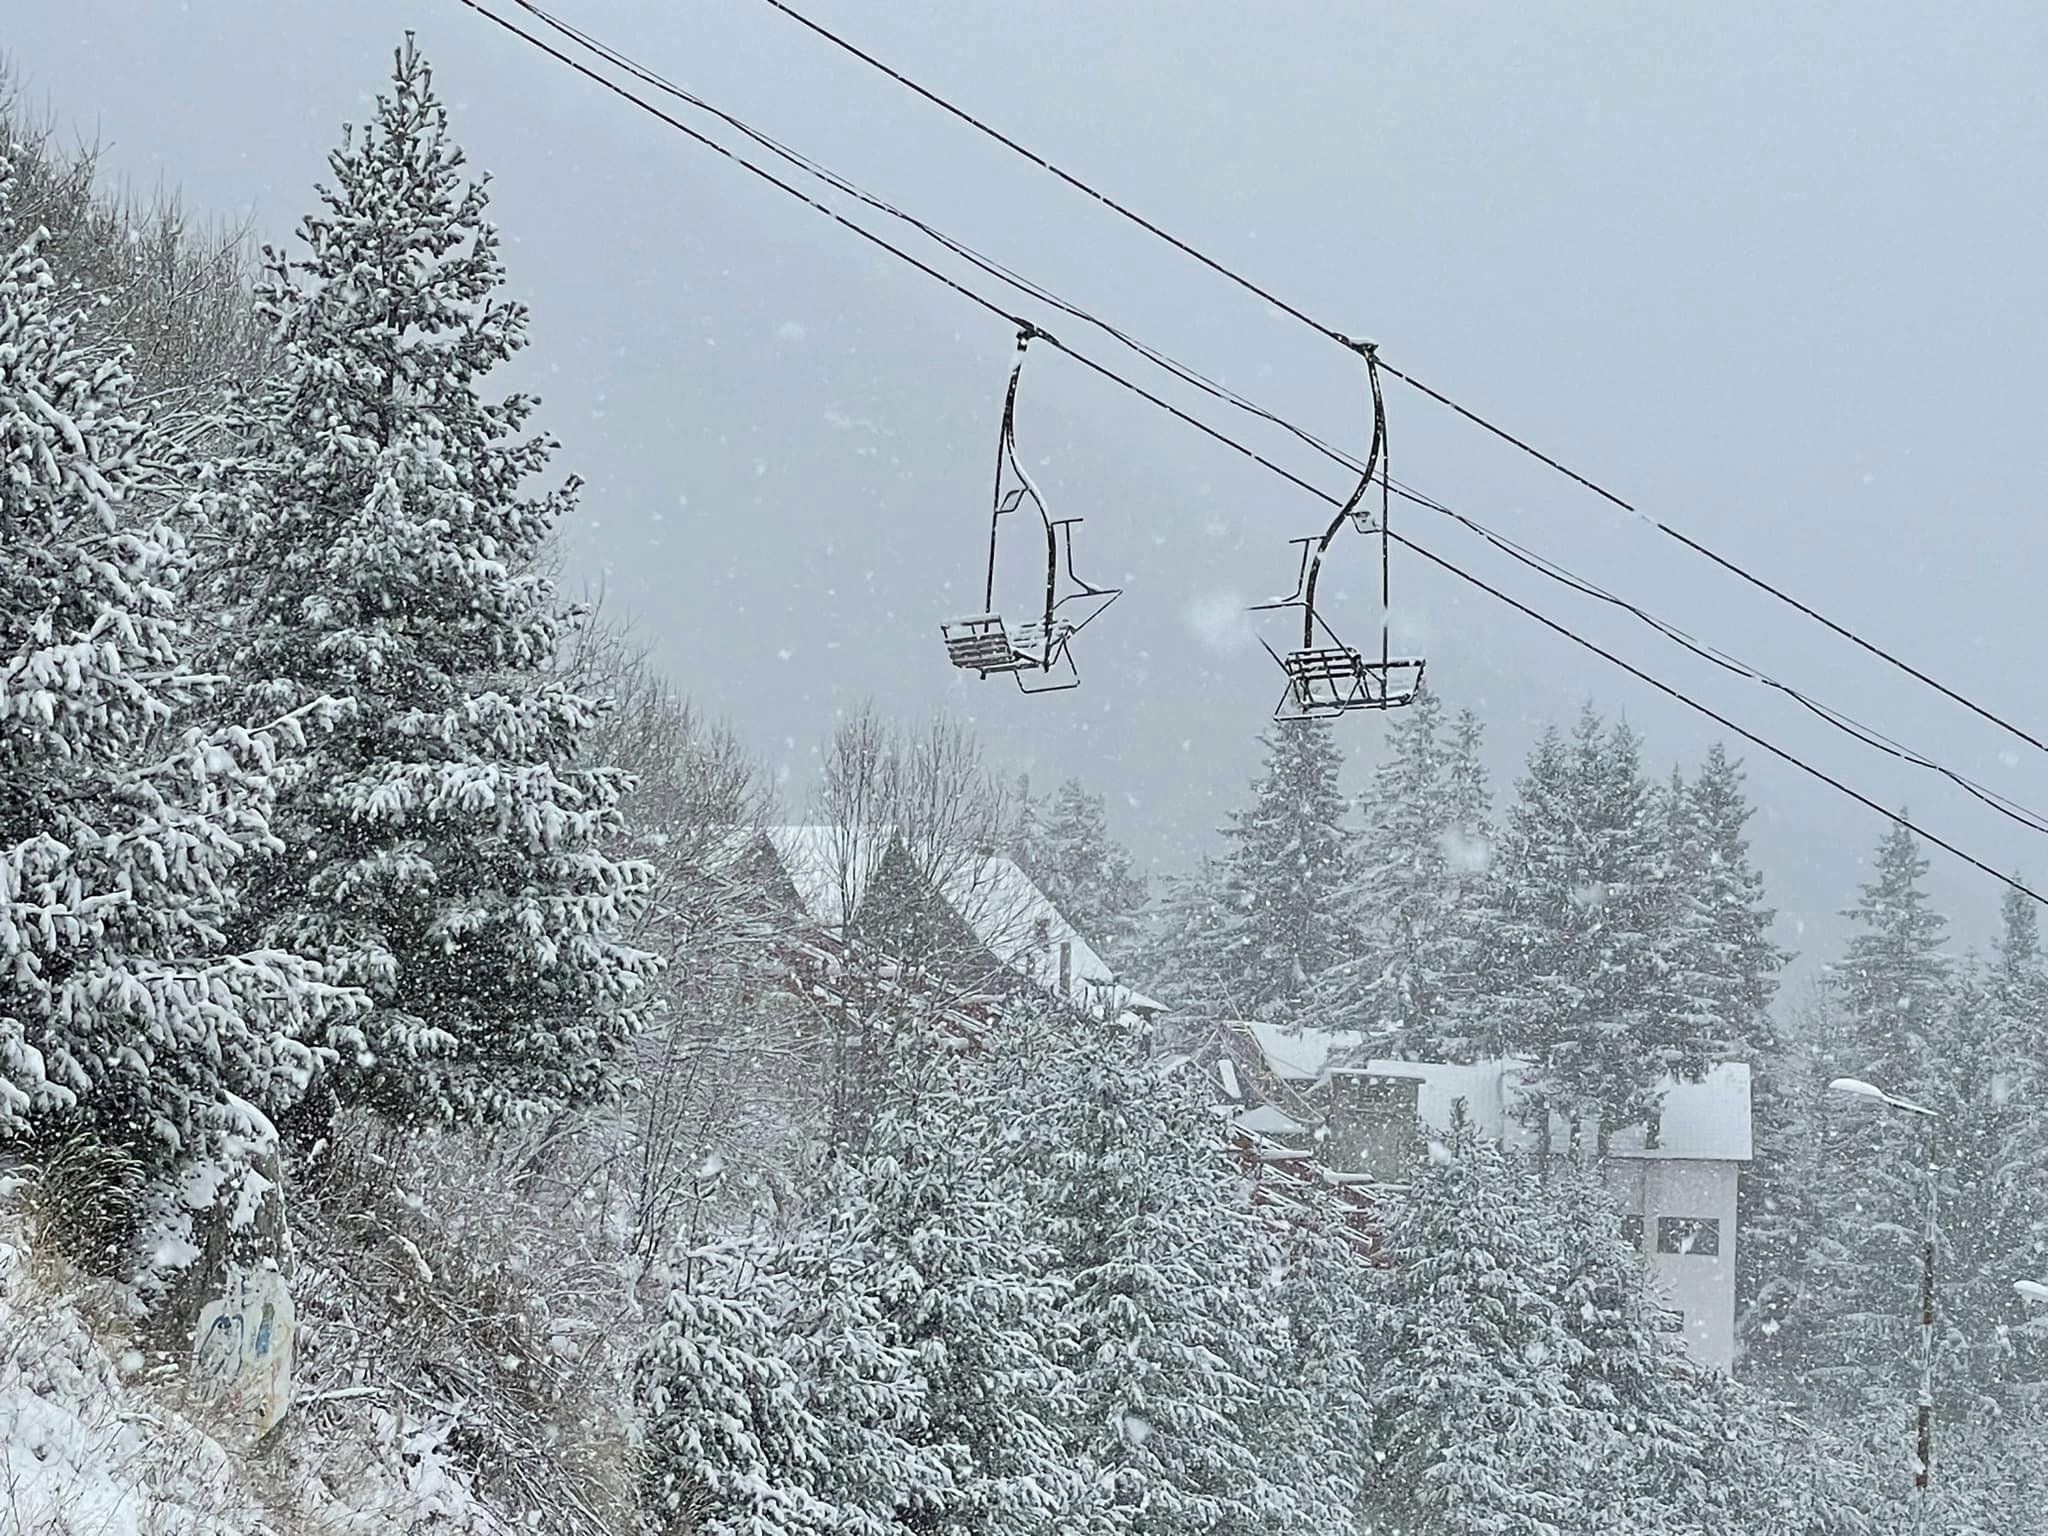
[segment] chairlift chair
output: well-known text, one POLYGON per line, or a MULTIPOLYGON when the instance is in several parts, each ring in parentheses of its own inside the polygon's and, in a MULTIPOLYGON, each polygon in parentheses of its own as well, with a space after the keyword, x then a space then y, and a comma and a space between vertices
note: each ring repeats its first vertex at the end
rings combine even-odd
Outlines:
POLYGON ((1039 492, 1018 460, 1014 441, 1014 410, 1025 353, 1036 329, 1022 326, 1005 400, 998 449, 983 612, 942 622, 941 628, 948 659, 954 666, 982 677, 1008 673, 1025 693, 1061 691, 1078 686, 1079 676, 1070 647, 1072 639, 1120 595, 1120 589, 1095 586, 1079 577, 1073 562, 1073 529, 1081 518, 1052 519, 1039 492), (1039 517, 1047 540, 1043 607, 1031 620, 1007 621, 996 611, 995 586, 998 540, 1002 518, 1022 510, 1027 502, 1039 517), (1064 569, 1071 590, 1060 596, 1062 529, 1065 543, 1064 569))
POLYGON ((1374 344, 1354 344, 1366 361, 1373 408, 1373 437, 1362 477, 1322 534, 1290 541, 1303 549, 1296 587, 1290 597, 1254 607, 1254 611, 1300 608, 1303 616, 1301 644, 1283 655, 1261 638, 1261 643, 1283 670, 1287 683, 1273 716, 1278 721, 1330 718, 1357 710, 1383 710, 1410 705, 1421 688, 1425 666, 1423 658, 1398 658, 1390 655, 1390 558, 1388 532, 1389 493, 1385 460, 1386 418, 1374 344), (1348 520, 1364 533, 1376 526, 1367 496, 1376 479, 1380 489, 1377 528, 1381 536, 1381 649, 1376 660, 1345 643, 1316 611, 1317 589, 1325 556, 1348 520))

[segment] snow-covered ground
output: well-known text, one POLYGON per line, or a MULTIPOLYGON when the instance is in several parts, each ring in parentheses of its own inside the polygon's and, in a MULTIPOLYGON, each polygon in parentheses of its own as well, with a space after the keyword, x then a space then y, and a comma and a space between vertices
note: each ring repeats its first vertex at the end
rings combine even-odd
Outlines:
POLYGON ((179 1384, 183 1373, 124 1338, 116 1298, 37 1250, 27 1221, 0 1205, 0 1530, 15 1536, 353 1536, 412 1531, 487 1532, 512 1529, 466 1490, 439 1453, 440 1431, 373 1404, 341 1397, 324 1406, 316 1393, 269 1444, 245 1452, 179 1384))

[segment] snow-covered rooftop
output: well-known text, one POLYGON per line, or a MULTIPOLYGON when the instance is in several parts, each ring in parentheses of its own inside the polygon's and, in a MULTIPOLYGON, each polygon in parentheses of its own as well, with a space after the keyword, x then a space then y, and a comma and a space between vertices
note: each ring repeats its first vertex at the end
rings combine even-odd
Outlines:
MULTIPOLYGON (((1269 1074, 1294 1087, 1318 1084, 1338 1070, 1418 1079, 1418 1114, 1427 1126, 1447 1128, 1454 1102, 1465 1099, 1471 1119, 1482 1132, 1513 1147, 1532 1148, 1536 1136, 1513 1111, 1519 1100, 1520 1062, 1496 1060, 1462 1064, 1358 1058, 1365 1041, 1360 1032, 1289 1027, 1262 1021, 1238 1025, 1255 1043, 1269 1074)), ((1610 1138, 1609 1155, 1643 1159, 1748 1161, 1753 1151, 1750 1070, 1744 1063, 1715 1064, 1699 1082, 1664 1079, 1658 1145, 1652 1149, 1642 1126, 1620 1131, 1610 1138)), ((1552 1145, 1562 1148, 1569 1139, 1564 1118, 1553 1116, 1552 1145)))
POLYGON ((1287 1083, 1314 1083, 1322 1078, 1327 1069, 1364 1044, 1364 1036, 1356 1031, 1324 1030, 1306 1027, 1295 1028, 1268 1022, 1249 1022, 1241 1026, 1255 1039, 1268 1071, 1287 1083))
POLYGON ((866 883, 874 875, 896 830, 892 827, 856 828, 827 825, 784 825, 760 829, 793 888, 806 917, 832 931, 842 927, 864 899, 866 883))
MULTIPOLYGON (((1751 1078, 1747 1064, 1723 1063, 1712 1066, 1700 1082, 1664 1079, 1658 1145, 1650 1148, 1646 1129, 1639 1126, 1617 1132, 1609 1139, 1610 1156, 1657 1160, 1745 1161, 1752 1157, 1751 1078)), ((1449 1126, 1453 1102, 1463 1098, 1476 1128, 1508 1145, 1530 1150, 1536 1142, 1535 1132, 1511 1111, 1519 1099, 1520 1064, 1512 1060, 1456 1064, 1373 1059, 1360 1069, 1371 1074, 1419 1078, 1418 1113, 1424 1123, 1438 1130, 1449 1126)), ((1561 1116, 1552 1116, 1552 1145, 1561 1149, 1568 1141, 1568 1126, 1561 1116)))
MULTIPOLYGON (((1018 974, 1082 1007, 1099 1006, 1114 1015, 1128 1010, 1163 1011, 1163 1005, 1117 982, 1112 969, 1017 864, 1008 858, 963 856, 928 862, 945 866, 937 881, 939 895, 992 955, 1018 974), (1060 985, 1064 944, 1067 985, 1063 994, 1060 985)), ((894 826, 785 825, 761 828, 807 917, 829 930, 840 930, 857 911, 899 832, 894 826)))
POLYGON ((1258 1136, 1285 1140, 1306 1135, 1309 1129, 1276 1107, 1266 1104, 1234 1116, 1231 1123, 1239 1129, 1258 1136))
POLYGON ((1080 1006, 1101 1006, 1113 1014, 1131 1010, 1162 1011, 1163 1005, 1118 982, 1114 971, 1021 868, 1008 857, 994 856, 961 865, 942 884, 941 894, 976 934, 977 939, 1005 964, 1047 990, 1060 995, 1063 945, 1067 980, 1064 997, 1080 1006))

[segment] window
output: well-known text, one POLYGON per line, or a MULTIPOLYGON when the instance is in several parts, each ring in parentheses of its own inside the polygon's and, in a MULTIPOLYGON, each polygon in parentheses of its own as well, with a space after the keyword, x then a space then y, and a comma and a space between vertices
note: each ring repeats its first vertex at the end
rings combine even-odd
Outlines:
POLYGON ((1661 1217, 1658 1221, 1658 1251, 1663 1254, 1714 1256, 1719 1252, 1719 1221, 1711 1218, 1661 1217))
POLYGON ((1621 1228, 1623 1239, 1639 1252, 1643 1249, 1645 1237, 1645 1219, 1641 1216, 1623 1216, 1621 1228))

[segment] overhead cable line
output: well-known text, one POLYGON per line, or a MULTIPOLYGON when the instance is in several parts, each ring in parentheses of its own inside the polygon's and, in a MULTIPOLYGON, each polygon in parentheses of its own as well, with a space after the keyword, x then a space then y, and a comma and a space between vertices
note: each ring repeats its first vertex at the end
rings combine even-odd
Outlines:
MULTIPOLYGON (((1024 329, 1100 377, 1145 400, 1329 505, 1342 506, 1340 499, 1125 376, 1078 351, 826 204, 701 132, 475 0, 457 0, 483 18, 792 197, 994 315, 1024 329)), ((1406 535, 1390 534, 1395 541, 1676 700, 1853 799, 1861 805, 2044 906, 2048 897, 1831 775, 1747 729, 1465 570, 1406 535)), ((1443 508, 1416 493, 1403 491, 1404 498, 1437 511, 1443 508)))
POLYGON ((1047 305, 1089 325, 1193 387, 1272 424, 1356 474, 1365 465, 1326 440, 1076 304, 973 247, 925 219, 869 191, 815 159, 660 74, 531 0, 511 0, 519 9, 625 73, 715 119, 787 163, 862 204, 912 228, 988 275, 1047 305))
MULTIPOLYGON (((909 226, 992 277, 1094 328, 1197 390, 1278 427, 1335 464, 1354 473, 1370 473, 1369 466, 1351 454, 964 243, 922 217, 872 193, 808 155, 676 83, 531 0, 511 0, 545 26, 645 84, 708 115, 795 168, 868 207, 909 226)), ((1689 652, 1715 666, 1784 694, 1816 717, 1865 746, 1938 775, 1996 811, 2039 835, 2048 835, 2048 817, 1923 754, 1719 648, 1700 641, 1637 604, 1580 577, 1561 564, 1498 533, 1470 515, 1390 480, 1387 487, 1410 503, 1454 520, 1524 566, 1585 596, 1620 609, 1689 652)))
POLYGON ((1730 673, 1784 694, 1816 717, 1864 745, 1909 764, 1937 774, 1996 811, 2035 832, 2048 836, 2048 816, 1931 758, 1723 650, 1695 638, 1632 601, 1579 576, 1554 561, 1494 531, 1475 518, 1396 481, 1392 492, 1405 500, 1452 519, 1522 565, 1577 592, 1624 611, 1694 655, 1730 673))
MULTIPOLYGON (((1654 515, 1521 436, 1382 357, 1383 371, 1512 447, 1648 525, 1694 553, 2036 749, 2048 754, 2048 741, 2009 720, 1671 524, 1654 515)), ((782 0, 763 2, 836 47, 1246 291, 1340 346, 1354 347, 1354 339, 1248 277, 933 90, 782 0)))
POLYGON ((1893 811, 1838 778, 1746 728, 1679 689, 1647 673, 1610 650, 1576 632, 1403 534, 1393 532, 1390 537, 1426 560, 1621 669, 1646 684, 1841 793, 2043 905, 2048 905, 2048 897, 1955 845, 1921 828, 1900 812, 1893 811))

